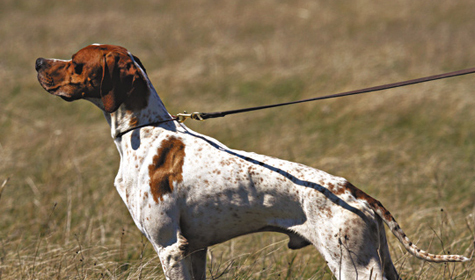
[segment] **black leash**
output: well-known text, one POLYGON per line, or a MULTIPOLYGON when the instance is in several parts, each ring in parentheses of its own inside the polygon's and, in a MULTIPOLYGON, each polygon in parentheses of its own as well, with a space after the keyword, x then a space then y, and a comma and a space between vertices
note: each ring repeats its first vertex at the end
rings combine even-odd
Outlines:
POLYGON ((178 114, 176 118, 180 122, 184 122, 188 118, 201 121, 212 118, 223 117, 227 115, 235 114, 277 107, 295 104, 313 101, 328 99, 359 94, 378 91, 410 85, 436 80, 475 73, 475 68, 468 69, 451 72, 419 78, 400 82, 393 83, 372 87, 323 96, 295 101, 283 103, 260 106, 219 112, 202 113, 196 112, 189 114, 185 112, 178 114))
POLYGON ((128 134, 127 133, 140 128, 151 126, 157 126, 164 123, 174 121, 180 121, 179 118, 180 117, 172 116, 172 118, 151 123, 140 125, 133 127, 121 132, 114 136, 114 140, 115 139, 122 137, 124 134, 128 134))
POLYGON ((131 131, 137 129, 148 126, 156 126, 166 122, 175 121, 182 123, 189 118, 202 121, 213 118, 223 117, 229 115, 277 107, 301 103, 334 98, 379 91, 421 83, 441 79, 465 75, 475 73, 475 67, 467 69, 451 72, 404 81, 366 88, 334 94, 328 95, 307 99, 282 103, 260 106, 217 112, 211 112, 207 113, 195 112, 190 114, 185 111, 184 113, 180 113, 170 119, 163 120, 156 122, 137 126, 122 132, 115 136, 116 139, 131 131))

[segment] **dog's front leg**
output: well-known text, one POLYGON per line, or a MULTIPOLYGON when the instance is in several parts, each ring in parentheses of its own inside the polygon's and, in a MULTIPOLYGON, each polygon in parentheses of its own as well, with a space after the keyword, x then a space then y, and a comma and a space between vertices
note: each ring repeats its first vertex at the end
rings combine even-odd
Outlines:
POLYGON ((164 273, 167 279, 172 280, 194 280, 193 274, 192 263, 192 259, 189 255, 188 248, 188 243, 186 239, 181 235, 178 231, 176 234, 176 239, 171 242, 166 242, 170 245, 164 246, 160 245, 156 246, 157 251, 161 262, 164 273))
POLYGON ((198 280, 205 280, 206 278, 206 264, 207 248, 203 248, 205 249, 200 249, 194 252, 191 252, 190 258, 191 258, 192 267, 193 275, 193 279, 198 280))

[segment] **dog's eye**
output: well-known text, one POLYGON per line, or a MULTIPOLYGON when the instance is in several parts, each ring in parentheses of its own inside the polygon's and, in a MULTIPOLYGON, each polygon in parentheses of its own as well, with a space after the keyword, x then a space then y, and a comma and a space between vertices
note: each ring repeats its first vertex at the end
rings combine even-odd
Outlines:
POLYGON ((81 74, 83 69, 83 64, 74 64, 74 72, 77 74, 81 74))

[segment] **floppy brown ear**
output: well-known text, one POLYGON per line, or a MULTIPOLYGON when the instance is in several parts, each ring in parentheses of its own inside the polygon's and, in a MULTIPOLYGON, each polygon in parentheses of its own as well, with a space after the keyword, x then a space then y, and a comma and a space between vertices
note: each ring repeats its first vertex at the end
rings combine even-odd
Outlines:
MULTIPOLYGON (((124 54, 113 52, 109 52, 103 56, 103 75, 101 85, 100 93, 103 105, 104 105, 104 110, 109 113, 115 112, 131 95, 138 91, 146 92, 147 87, 147 83, 141 72, 137 67, 132 59, 128 54, 124 54)), ((132 110, 135 108, 127 108, 132 110)))

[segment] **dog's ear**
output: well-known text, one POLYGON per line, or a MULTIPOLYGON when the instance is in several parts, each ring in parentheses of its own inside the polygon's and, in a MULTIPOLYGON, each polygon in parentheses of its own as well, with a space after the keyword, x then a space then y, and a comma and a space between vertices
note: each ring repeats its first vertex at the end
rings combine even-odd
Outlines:
MULTIPOLYGON (((103 68, 102 79, 100 89, 100 94, 105 111, 109 113, 115 112, 130 96, 136 92, 145 92, 147 88, 147 82, 140 69, 138 69, 132 56, 127 53, 126 54, 114 52, 109 52, 103 56, 102 66, 103 68)), ((135 108, 127 108, 131 110, 135 108)))
POLYGON ((147 73, 145 68, 139 58, 134 55, 133 54, 133 58, 136 63, 140 66, 145 73, 147 73))

